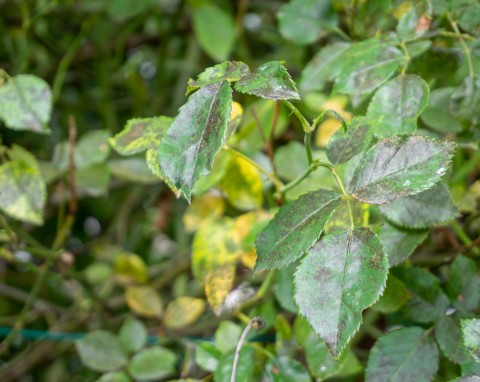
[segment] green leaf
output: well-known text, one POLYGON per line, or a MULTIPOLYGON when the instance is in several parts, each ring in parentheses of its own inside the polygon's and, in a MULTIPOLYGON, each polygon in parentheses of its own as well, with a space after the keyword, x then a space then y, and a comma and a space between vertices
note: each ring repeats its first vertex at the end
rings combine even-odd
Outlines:
POLYGON ((455 219, 459 214, 458 209, 453 205, 451 196, 447 186, 444 182, 439 182, 432 188, 415 195, 397 199, 390 203, 380 206, 380 211, 391 221, 399 226, 416 229, 422 229, 434 225, 438 225, 455 219))
POLYGON ((76 347, 83 364, 89 368, 98 371, 104 372, 117 370, 125 366, 128 361, 127 357, 117 337, 108 331, 102 330, 98 330, 89 333, 83 338, 75 342, 76 347))
POLYGON ((199 44, 205 53, 212 59, 216 61, 224 61, 229 57, 231 52, 234 47, 235 39, 235 26, 233 18, 231 14, 223 9, 208 3, 202 3, 192 7, 192 16, 194 33, 199 44))
POLYGON ((410 299, 411 295, 410 293, 403 283, 390 273, 387 280, 386 287, 384 292, 376 304, 371 308, 386 314, 395 312, 398 310, 410 299))
POLYGON ((356 117, 347 123, 348 128, 346 132, 340 127, 329 140, 326 153, 328 158, 333 165, 344 163, 346 162, 366 149, 373 137, 373 132, 366 117, 356 117))
POLYGON ((295 84, 292 80, 289 73, 283 65, 284 61, 270 61, 260 66, 251 74, 245 76, 235 84, 235 90, 243 93, 255 95, 264 98, 273 100, 290 99, 300 99, 300 97, 295 86, 295 84))
POLYGON ((458 255, 453 262, 451 266, 446 290, 451 299, 467 309, 471 311, 476 311, 480 300, 480 280, 478 274, 478 269, 475 261, 462 255, 458 255))
POLYGON ((220 350, 215 347, 212 343, 208 342, 199 342, 201 341, 195 343, 195 360, 196 364, 204 370, 212 372, 216 370, 220 358, 222 354, 220 350))
POLYGON ((172 123, 173 119, 169 117, 159 116, 161 117, 145 118, 136 118, 128 120, 124 129, 113 137, 109 139, 111 146, 119 153, 123 155, 131 155, 150 149, 156 149, 158 146, 166 131, 172 123))
POLYGON ((412 8, 405 12, 400 19, 398 23, 396 28, 397 36, 402 40, 411 40, 422 34, 416 30, 419 23, 420 16, 418 11, 416 7, 412 5, 412 8))
POLYGON ((321 49, 304 68, 301 75, 300 86, 300 91, 305 92, 316 90, 323 90, 328 81, 333 81, 341 69, 344 57, 343 53, 352 45, 344 42, 336 42, 321 49))
POLYGON ((431 128, 444 133, 453 133, 462 131, 462 127, 456 118, 452 114, 449 108, 450 100, 455 88, 449 87, 436 89, 431 91, 428 106, 425 108, 420 117, 423 123, 431 128))
POLYGON ((349 185, 349 190, 356 199, 373 204, 383 204, 399 198, 419 193, 432 187, 446 172, 455 148, 451 142, 439 141, 422 136, 407 136, 403 135, 382 139, 367 152, 355 170, 353 177, 349 185))
POLYGON ((242 329, 236 324, 230 321, 222 321, 218 327, 215 333, 214 340, 215 345, 222 353, 226 353, 231 351, 235 349, 242 333, 242 329))
POLYGON ((131 380, 126 373, 122 372, 110 372, 101 376, 96 382, 131 382, 131 380))
MULTIPOLYGON (((107 130, 96 130, 88 132, 81 137, 75 146, 74 153, 74 161, 76 169, 83 169, 93 165, 105 162, 110 152, 108 141, 110 134, 107 130)), ((67 159, 66 163, 68 163, 67 159)))
POLYGON ((463 342, 466 348, 473 358, 478 362, 480 362, 480 319, 465 319, 461 321, 461 328, 463 336, 463 342))
POLYGON ((47 193, 46 186, 39 170, 38 165, 24 161, 10 161, 0 166, 0 182, 2 186, 0 192, 0 209, 5 213, 11 217, 25 222, 37 225, 43 224, 43 210, 45 206, 47 193))
POLYGON ((263 381, 268 382, 311 382, 311 379, 309 373, 301 363, 287 356, 281 356, 271 360, 266 364, 265 369, 265 373, 263 381))
POLYGON ((80 169, 75 172, 75 185, 79 196, 86 195, 94 197, 105 195, 107 193, 110 177, 110 173, 106 164, 100 163, 92 166, 80 169))
POLYGON ((156 5, 155 0, 145 0, 141 1, 131 0, 107 0, 107 12, 110 17, 116 20, 122 20, 128 18, 134 17, 143 12, 156 5))
POLYGON ((394 47, 391 41, 383 41, 376 37, 354 44, 342 54, 343 60, 335 82, 334 91, 349 94, 360 94, 372 91, 385 82, 395 71, 404 59, 401 51, 394 47))
POLYGON ((452 114, 461 120, 470 121, 472 126, 477 126, 480 122, 480 74, 473 77, 471 76, 466 77, 461 85, 458 86, 452 94, 450 101, 450 110, 452 114))
POLYGON ((289 267, 278 270, 275 274, 275 284, 273 289, 275 297, 282 308, 288 311, 296 314, 298 310, 294 300, 293 281, 293 275, 295 271, 296 267, 294 265, 290 265, 289 267))
POLYGON ((366 382, 403 382, 407 381, 424 382, 431 382, 437 371, 439 352, 432 337, 422 329, 417 327, 399 329, 382 336, 375 344, 371 350, 366 371, 366 382))
POLYGON ((176 358, 175 354, 171 351, 165 348, 158 346, 156 346, 151 348, 145 349, 136 354, 131 360, 128 366, 128 373, 137 381, 141 382, 164 378, 176 372, 175 366, 176 358))
POLYGON ((326 344, 318 338, 317 334, 310 332, 304 344, 305 354, 308 367, 312 375, 316 378, 323 380, 337 375, 337 374, 342 367, 345 361, 345 356, 342 356, 339 360, 335 360, 329 352, 326 344))
POLYGON ((452 361, 458 364, 468 362, 469 358, 465 348, 463 345, 462 336, 459 323, 453 318, 449 316, 445 316, 435 325, 435 336, 438 344, 444 355, 452 361))
POLYGON ((207 85, 193 94, 185 105, 181 107, 178 115, 168 129, 158 148, 158 155, 161 172, 175 188, 180 190, 189 201, 195 184, 200 177, 209 173, 212 167, 214 158, 222 146, 229 120, 232 98, 232 93, 228 81, 207 85))
POLYGON ((451 382, 480 382, 480 378, 479 376, 471 375, 472 376, 460 377, 456 378, 450 381, 451 382))
POLYGON ((280 32, 283 37, 296 43, 304 45, 312 43, 318 39, 335 26, 336 20, 330 2, 325 2, 313 0, 292 0, 281 7, 278 13, 279 28, 280 32))
MULTIPOLYGON (((255 350, 252 346, 244 345, 241 350, 237 366, 236 381, 252 381, 259 380, 254 377, 255 371, 255 360, 257 357, 255 350)), ((230 353, 225 355, 224 355, 220 361, 214 374, 214 382, 231 382, 231 377, 234 359, 234 353, 230 353)))
POLYGON ((341 195, 334 192, 321 189, 301 196, 297 199, 281 207, 278 212, 263 231, 256 237, 257 262, 255 266, 255 271, 284 267, 300 258, 318 239, 326 223, 340 203, 341 195))
POLYGON ((145 158, 138 158, 130 158, 118 159, 112 160, 108 162, 108 168, 113 175, 121 179, 132 182, 143 184, 152 184, 160 182, 162 180, 159 177, 152 173, 147 164, 145 158))
POLYGON ((393 273, 407 288, 411 295, 411 299, 407 301, 402 310, 407 317, 417 322, 427 323, 436 322, 443 319, 450 304, 448 297, 444 293, 441 288, 439 279, 429 272, 419 268, 393 268, 393 273))
POLYGON ((50 120, 52 108, 52 94, 49 86, 45 81, 32 75, 27 75, 23 74, 14 77, 0 87, 0 117, 8 128, 15 130, 27 130, 39 133, 50 133, 50 129, 47 125, 50 120))
POLYGON ((395 134, 410 133, 414 132, 417 127, 417 119, 428 104, 429 96, 429 89, 428 85, 421 77, 411 74, 401 74, 388 82, 378 89, 372 99, 368 107, 367 116, 372 125, 375 135, 379 137, 387 137, 395 134))
POLYGON ((173 191, 176 196, 179 198, 180 192, 175 185, 171 183, 169 179, 165 176, 160 166, 158 159, 158 151, 155 149, 148 149, 146 152, 146 163, 149 169, 154 175, 158 177, 167 184, 169 188, 173 191))
POLYGON ((334 357, 338 357, 359 327, 362 321, 362 311, 373 304, 380 296, 384 289, 388 272, 388 261, 382 244, 376 235, 368 228, 354 228, 356 229, 326 235, 318 244, 311 249, 303 259, 295 275, 295 299, 301 314, 306 317, 316 333, 324 340, 334 357))
POLYGON ((210 84, 225 81, 234 82, 239 80, 250 73, 249 67, 244 63, 239 61, 226 61, 212 67, 206 68, 203 72, 199 74, 196 80, 189 79, 187 87, 187 95, 201 87, 210 84))
POLYGON ((379 234, 379 237, 385 247, 389 262, 389 266, 392 267, 401 263, 407 259, 413 252, 425 239, 427 237, 428 231, 413 230, 403 229, 385 222, 379 234))
POLYGON ((146 345, 147 341, 148 334, 146 328, 142 322, 130 316, 124 323, 121 327, 119 333, 119 338, 120 342, 125 350, 130 353, 133 353, 137 352, 146 345))

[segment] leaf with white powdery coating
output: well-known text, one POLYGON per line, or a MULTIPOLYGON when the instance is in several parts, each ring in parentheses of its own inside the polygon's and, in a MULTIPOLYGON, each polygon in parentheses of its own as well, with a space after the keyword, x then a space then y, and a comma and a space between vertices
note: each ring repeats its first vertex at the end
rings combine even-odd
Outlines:
POLYGON ((200 177, 209 173, 213 164, 214 157, 221 148, 224 140, 229 119, 232 100, 232 92, 228 81, 207 85, 199 90, 191 96, 186 104, 180 108, 179 113, 167 131, 158 148, 159 166, 162 174, 179 190, 190 200, 192 191, 195 184, 200 177))
POLYGON ((430 382, 437 373, 439 352, 437 347, 432 337, 427 334, 424 329, 418 327, 404 328, 388 333, 380 338, 375 344, 371 350, 366 371, 366 382, 405 382, 409 381, 422 382, 430 382))
POLYGON ((403 227, 417 229, 422 229, 433 225, 445 223, 456 218, 459 214, 458 208, 453 205, 452 198, 447 185, 440 181, 432 188, 415 195, 408 196, 404 198, 399 198, 388 204, 379 206, 381 212, 392 222, 403 227))
POLYGON ((463 342, 465 346, 474 359, 478 362, 480 362, 480 319, 465 319, 461 321, 461 328, 463 336, 463 342))
POLYGON ((436 140, 422 136, 414 136, 399 135, 388 138, 384 138, 368 150, 355 170, 353 177, 349 185, 349 190, 354 198, 370 204, 384 204, 401 197, 413 195, 431 188, 445 174, 455 150, 455 145, 449 142, 436 140))
POLYGON ((369 125, 368 120, 364 117, 356 117, 346 124, 348 128, 346 132, 342 129, 338 129, 331 138, 328 144, 326 153, 328 158, 333 165, 344 163, 363 151, 369 144, 373 137, 373 132, 369 125))
POLYGON ((335 192, 321 189, 301 196, 297 199, 281 207, 278 212, 263 231, 256 237, 257 262, 255 266, 255 271, 284 267, 301 257, 319 238, 324 226, 340 203, 341 195, 335 192))
POLYGON ((52 94, 50 88, 46 82, 40 78, 30 75, 23 75, 14 76, 7 83, 0 87, 0 117, 8 128, 15 130, 27 130, 42 134, 51 133, 47 125, 51 117, 52 103, 52 94))
POLYGON ((429 88, 427 83, 420 77, 416 75, 402 74, 385 84, 375 93, 368 107, 367 116, 372 124, 376 136, 381 137, 387 137, 396 134, 407 133, 411 133, 415 131, 417 127, 417 118, 428 104, 429 96, 429 88))
POLYGON ((294 83, 285 67, 283 65, 284 61, 271 61, 262 65, 251 74, 245 76, 235 84, 235 90, 243 93, 255 95, 264 98, 273 100, 300 99, 300 97, 294 83))
POLYGON ((314 247, 307 254, 299 266, 295 275, 295 299, 301 313, 308 321, 315 331, 326 343, 330 351, 334 357, 339 357, 354 334, 358 329, 362 321, 362 311, 375 303, 384 290, 388 272, 388 261, 382 244, 376 235, 368 228, 363 227, 327 235, 314 247))

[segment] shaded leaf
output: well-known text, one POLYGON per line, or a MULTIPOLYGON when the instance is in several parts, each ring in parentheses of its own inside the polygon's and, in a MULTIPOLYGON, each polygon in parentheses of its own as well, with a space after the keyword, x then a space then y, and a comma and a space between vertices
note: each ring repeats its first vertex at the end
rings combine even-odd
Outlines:
POLYGON ((90 332, 83 338, 75 342, 77 351, 84 365, 91 369, 102 372, 111 371, 124 367, 128 361, 127 357, 117 337, 108 331, 102 330, 98 330, 96 331, 90 332))
POLYGON ((194 186, 200 176, 208 174, 212 168, 214 157, 220 149, 224 140, 230 114, 232 92, 228 82, 224 82, 207 85, 193 94, 185 105, 181 107, 178 115, 168 129, 158 148, 159 165, 161 172, 175 188, 181 191, 189 201, 194 186))
POLYGON ((119 334, 119 340, 124 349, 129 353, 133 353, 137 352, 146 345, 148 336, 147 330, 144 324, 140 321, 130 316, 123 324, 120 329, 119 334))
POLYGON ((0 117, 8 128, 15 130, 27 130, 39 133, 51 133, 47 124, 50 120, 52 108, 52 94, 49 85, 43 80, 32 75, 23 74, 14 77, 0 87, 0 117))
POLYGON ((389 262, 389 266, 392 267, 401 263, 407 259, 413 252, 425 239, 427 237, 428 231, 412 230, 402 229, 388 223, 385 223, 382 228, 379 234, 379 237, 385 247, 389 262))
POLYGON ((164 323, 167 328, 176 329, 188 326, 194 323, 203 313, 205 309, 205 301, 198 298, 183 296, 184 297, 179 297, 169 303, 165 311, 164 318, 164 323))
POLYGON ((96 382, 131 382, 131 380, 126 373, 122 372, 110 372, 101 376, 96 382))
POLYGON ((105 195, 107 193, 110 177, 110 173, 106 164, 104 163, 94 164, 94 165, 76 170, 75 175, 75 184, 77 191, 77 196, 86 195, 94 197, 105 195))
POLYGON ((455 147, 452 143, 434 140, 423 136, 408 136, 402 135, 383 139, 373 146, 365 155, 355 170, 353 177, 349 185, 349 190, 356 199, 373 204, 383 204, 398 198, 416 194, 428 189, 438 182, 445 173, 450 163, 455 147))
POLYGON ((368 107, 367 116, 373 128, 375 135, 379 137, 387 137, 395 134, 410 133, 414 132, 417 127, 417 119, 428 104, 429 96, 429 88, 427 83, 419 76, 410 74, 401 74, 383 85, 380 89, 377 90, 368 107))
POLYGON ((127 158, 123 159, 118 159, 112 160, 108 162, 108 168, 113 175, 124 180, 137 183, 144 184, 152 184, 160 182, 161 180, 158 176, 154 175, 149 168, 144 158, 127 158))
POLYGON ((366 382, 382 382, 386 381, 397 382, 413 381, 420 382, 431 382, 436 373, 438 366, 438 350, 432 337, 427 334, 423 329, 416 327, 399 329, 382 336, 375 344, 371 350, 366 371, 366 382))
POLYGON ((300 99, 300 97, 295 86, 295 84, 292 80, 289 73, 283 65, 284 61, 270 61, 260 66, 251 74, 245 76, 235 84, 235 89, 242 93, 256 95, 260 97, 273 100, 290 99, 300 99))
POLYGON ((256 238, 256 248, 258 257, 255 269, 257 271, 275 268, 280 268, 289 264, 300 258, 318 239, 326 223, 341 200, 341 196, 333 191, 319 190, 301 196, 297 199, 281 207, 279 211, 262 232, 256 238))
POLYGON ((218 327, 215 333, 214 340, 215 345, 222 353, 226 353, 231 351, 235 349, 240 338, 242 332, 242 328, 238 325, 230 321, 222 321, 218 327))
POLYGON ((83 135, 75 145, 74 156, 74 161, 76 169, 81 169, 89 167, 95 164, 104 163, 110 152, 110 148, 108 141, 110 134, 107 130, 94 130, 83 135))
POLYGON ((423 123, 424 123, 429 127, 438 131, 446 133, 458 132, 462 131, 462 127, 456 118, 452 114, 449 107, 451 96, 455 89, 451 87, 433 89, 430 94, 429 103, 422 113, 420 117, 423 123))
POLYGON ((347 162, 349 160, 366 149, 373 137, 373 132, 369 125, 368 120, 364 117, 357 117, 347 123, 348 128, 346 133, 342 128, 337 130, 330 139, 328 144, 326 153, 328 158, 332 164, 339 164, 347 162))
POLYGON ((463 342, 466 348, 473 358, 478 362, 480 362, 480 319, 465 319, 461 321, 461 329, 463 336, 463 342))
POLYGON ((220 358, 222 354, 220 350, 215 347, 215 345, 210 342, 203 342, 199 341, 195 343, 195 361, 198 366, 207 371, 214 372, 217 367, 220 358))
POLYGON ((175 354, 171 351, 165 348, 158 346, 156 346, 151 348, 145 349, 136 354, 131 360, 128 366, 128 373, 137 381, 141 382, 164 378, 176 372, 175 366, 176 358, 175 354))
POLYGON ((450 298, 463 306, 468 310, 472 311, 476 310, 480 301, 480 280, 478 274, 478 269, 475 261, 462 255, 458 255, 453 262, 451 266, 447 286, 447 292, 450 298))
POLYGON ((162 313, 162 302, 159 295, 156 290, 151 287, 147 286, 133 286, 127 288, 126 293, 126 298, 127 304, 132 311, 139 315, 152 318, 159 317, 162 313))
POLYGON ((453 318, 449 316, 445 316, 435 325, 435 336, 439 347, 445 356, 455 363, 460 364, 467 362, 469 358, 466 350, 463 344, 461 331, 459 323, 453 318))
POLYGON ((311 382, 311 379, 309 373, 301 363, 287 356, 281 356, 273 360, 269 360, 265 367, 265 372, 264 377, 261 381, 268 382, 311 382))
POLYGON ((132 253, 124 253, 119 255, 115 258, 114 269, 120 279, 125 283, 130 283, 133 281, 140 283, 145 283, 148 279, 148 270, 147 266, 142 258, 136 254, 132 253))
POLYGON ((171 117, 159 116, 161 117, 143 118, 136 118, 128 120, 124 129, 113 137, 109 139, 111 146, 119 153, 123 155, 131 155, 150 149, 156 149, 166 131, 173 121, 171 117))
POLYGON ((386 314, 395 312, 399 309, 410 299, 411 295, 410 293, 403 283, 398 280, 395 276, 390 273, 388 277, 384 293, 382 295, 375 305, 371 308, 386 314))
POLYGON ((354 228, 356 229, 326 235, 320 242, 309 251, 300 264, 295 275, 295 299, 301 314, 305 316, 315 331, 326 343, 331 353, 336 357, 340 355, 362 322, 362 311, 374 303, 380 296, 384 289, 388 272, 388 262, 383 246, 377 236, 369 228, 354 228))
POLYGON ((452 94, 450 101, 450 109, 453 115, 461 120, 470 121, 472 126, 478 126, 480 119, 480 74, 473 77, 471 76, 466 77, 461 85, 458 86, 452 94))
POLYGON ((336 20, 330 3, 313 0, 292 0, 281 7, 278 13, 279 28, 280 32, 283 37, 296 43, 304 45, 312 43, 322 36, 336 24, 336 20))
POLYGON ((401 51, 394 47, 391 41, 383 41, 375 37, 355 44, 342 54, 343 59, 335 81, 334 91, 350 94, 359 94, 372 91, 386 81, 395 71, 404 59, 401 51))
POLYGON ((418 229, 428 228, 430 226, 445 223, 454 219, 459 215, 458 209, 453 205, 451 196, 447 185, 443 182, 439 182, 432 188, 417 194, 397 199, 390 203, 380 206, 380 210, 389 220, 398 225, 409 228, 418 229))
POLYGON ((295 265, 290 265, 289 267, 280 269, 275 274, 275 284, 273 289, 275 297, 282 308, 283 308, 293 313, 297 313, 298 310, 294 298, 293 275, 296 269, 295 265))
MULTIPOLYGON (((255 376, 255 364, 256 354, 255 350, 252 346, 244 345, 241 350, 237 366, 236 381, 251 381, 258 380, 255 376)), ((231 377, 234 359, 234 353, 230 353, 223 356, 220 361, 214 373, 214 382, 231 382, 231 377)))

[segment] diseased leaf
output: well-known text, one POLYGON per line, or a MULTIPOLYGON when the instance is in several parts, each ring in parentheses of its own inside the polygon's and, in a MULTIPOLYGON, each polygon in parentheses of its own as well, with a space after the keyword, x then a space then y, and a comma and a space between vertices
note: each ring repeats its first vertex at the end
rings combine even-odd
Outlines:
POLYGON ((167 328, 174 329, 182 328, 193 324, 203 313, 205 309, 205 301, 201 299, 191 297, 183 296, 177 298, 168 304, 164 316, 164 323, 167 328))
POLYGON ((463 342, 466 348, 473 358, 478 362, 480 362, 480 319, 465 319, 461 321, 461 328, 463 336, 463 342))
POLYGON ((148 279, 148 268, 144 261, 141 257, 136 254, 132 253, 122 253, 115 258, 114 267, 116 273, 123 283, 128 284, 132 282, 145 283, 148 279))
POLYGON ((110 177, 109 169, 105 163, 100 163, 76 170, 75 175, 75 184, 77 191, 77 196, 81 196, 86 195, 94 197, 105 195, 107 193, 110 177))
POLYGON ((294 300, 293 275, 295 271, 296 267, 292 263, 289 267, 278 270, 275 274, 275 284, 273 289, 275 297, 282 308, 288 311, 296 314, 298 310, 294 300))
POLYGON ((382 139, 367 152, 355 170, 353 177, 348 187, 354 198, 372 204, 383 204, 399 198, 419 193, 432 187, 446 172, 455 148, 452 143, 434 140, 423 136, 410 136, 400 135, 382 139))
POLYGON ((210 84, 225 81, 234 82, 239 80, 246 75, 250 74, 250 71, 248 67, 245 63, 238 61, 226 61, 212 67, 206 68, 203 72, 199 74, 196 80, 189 79, 187 87, 187 95, 201 87, 210 84))
POLYGON ((364 151, 371 141, 373 137, 373 131, 365 117, 356 117, 347 123, 348 128, 346 133, 342 128, 338 129, 330 139, 328 144, 326 153, 328 158, 333 165, 344 163, 363 151, 364 151))
POLYGON ((127 288, 125 293, 126 299, 127 304, 132 311, 141 316, 152 318, 158 318, 162 313, 163 309, 163 305, 160 296, 154 288, 147 286, 132 286, 127 288))
POLYGON ((159 177, 152 173, 147 164, 145 158, 140 158, 135 157, 131 158, 127 158, 110 160, 108 163, 108 168, 113 175, 121 179, 132 182, 136 183, 145 184, 153 184, 161 182, 161 179, 159 177))
POLYGON ((146 162, 149 169, 152 173, 158 177, 167 184, 169 188, 173 191, 178 198, 180 196, 180 192, 176 186, 165 176, 160 166, 158 158, 158 151, 155 149, 148 149, 146 152, 146 162))
POLYGON ((410 299, 411 295, 410 293, 403 283, 390 273, 387 280, 385 291, 375 305, 371 308, 386 314, 395 312, 399 309, 410 299))
POLYGON ((395 134, 412 133, 417 129, 417 119, 428 104, 429 96, 429 88, 427 83, 419 76, 410 74, 401 74, 383 85, 380 89, 377 90, 368 107, 367 116, 373 128, 375 135, 379 137, 387 137, 395 134))
POLYGON ((45 81, 35 76, 23 74, 14 77, 0 87, 0 117, 8 128, 15 130, 27 130, 42 134, 51 133, 48 124, 51 116, 52 106, 52 94, 49 86, 45 81))
POLYGON ((419 11, 414 5, 410 9, 403 14, 398 23, 396 28, 397 36, 402 40, 412 40, 420 35, 426 31, 422 30, 416 30, 420 20, 420 16, 419 11))
POLYGON ((443 319, 450 304, 448 298, 441 289, 439 279, 429 272, 419 268, 395 268, 391 270, 397 278, 405 285, 411 294, 411 298, 407 301, 402 310, 407 317, 417 322, 427 323, 436 322, 443 319))
POLYGON ((480 378, 479 376, 471 375, 472 376, 459 377, 452 380, 449 382, 480 382, 480 378))
POLYGON ((428 231, 420 230, 411 230, 399 228, 386 222, 379 233, 379 237, 385 247, 389 262, 389 266, 392 267, 401 263, 407 259, 413 252, 425 239, 427 237, 428 231))
POLYGON ((74 155, 75 168, 81 169, 89 167, 96 164, 103 163, 110 153, 110 148, 108 142, 110 134, 107 130, 93 130, 95 131, 90 131, 83 135, 75 146, 74 155))
POLYGON ((341 69, 344 57, 343 53, 352 45, 344 42, 336 42, 321 49, 304 68, 301 75, 300 85, 300 90, 303 92, 307 92, 315 90, 323 90, 327 82, 333 81, 341 69))
POLYGON ((176 357, 174 353, 168 349, 159 346, 155 346, 143 350, 136 354, 131 360, 128 366, 128 372, 135 380, 141 382, 162 379, 176 372, 175 367, 176 357))
POLYGON ((225 300, 234 284, 235 276, 235 266, 232 264, 223 264, 207 271, 204 278, 205 290, 206 297, 209 304, 212 308, 213 312, 218 316, 222 313, 225 300))
POLYGON ((198 366, 203 369, 207 371, 214 372, 217 366, 222 354, 220 350, 216 348, 214 344, 210 342, 204 341, 197 341, 195 344, 195 361, 198 366))
POLYGON ((464 121, 470 121, 472 127, 478 126, 480 122, 480 74, 473 77, 471 76, 466 77, 461 85, 458 86, 452 94, 450 101, 450 109, 453 115, 464 121))
POLYGON ((162 174, 173 184, 174 188, 180 190, 189 201, 195 184, 200 177, 209 173, 212 167, 214 158, 222 146, 229 120, 232 98, 232 93, 228 81, 207 85, 194 93, 180 110, 178 115, 168 129, 158 148, 159 166, 162 174))
POLYGON ((25 222, 37 225, 43 224, 43 211, 46 201, 46 186, 39 169, 38 165, 24 161, 16 160, 5 163, 0 166, 0 182, 2 186, 0 190, 0 209, 5 213, 11 217, 25 222))
POLYGON ((128 361, 127 356, 122 347, 117 337, 108 331, 102 330, 98 330, 89 333, 83 338, 75 342, 76 347, 83 364, 89 368, 94 370, 103 372, 116 370, 125 366, 128 361))
POLYGON ((187 209, 183 216, 183 222, 186 228, 189 232, 193 232, 199 229, 205 222, 216 219, 222 216, 225 210, 225 202, 223 197, 215 194, 206 194, 194 198, 191 204, 187 209))
POLYGON ((416 229, 421 229, 440 224, 445 223, 457 217, 459 213, 458 209, 453 205, 451 196, 448 188, 446 184, 442 182, 438 182, 434 187, 418 194, 397 199, 390 203, 380 206, 380 211, 391 221, 399 226, 416 229))
POLYGON ((299 259, 318 239, 326 223, 340 202, 342 196, 332 191, 318 190, 301 196, 297 199, 281 207, 278 212, 263 231, 256 238, 257 262, 255 266, 256 271, 283 267, 299 259))
POLYGON ((235 39, 235 26, 233 18, 231 14, 225 10, 212 4, 204 2, 199 2, 192 7, 192 15, 193 27, 197 41, 205 53, 211 58, 216 61, 224 61, 229 57, 231 52, 234 47, 235 39))
POLYGON ((455 88, 449 87, 432 90, 430 94, 429 103, 422 113, 420 117, 423 123, 425 123, 428 127, 444 133, 461 132, 462 127, 457 119, 452 114, 449 107, 450 101, 452 94, 455 90, 455 88))
POLYGON ((370 229, 365 227, 326 235, 320 242, 311 249, 303 259, 295 275, 295 299, 301 314, 305 316, 315 331, 326 343, 330 351, 335 357, 339 356, 360 326, 362 319, 362 311, 373 304, 380 296, 384 289, 388 272, 388 261, 382 244, 378 238, 370 229))
POLYGON ((242 93, 256 95, 260 97, 273 100, 290 99, 300 99, 300 97, 294 83, 285 67, 283 66, 284 62, 282 61, 270 61, 260 66, 251 74, 245 76, 235 84, 235 90, 236 90, 242 93))
MULTIPOLYGON (((249 344, 243 346, 240 352, 237 369, 236 378, 237 381, 254 381, 259 379, 255 378, 255 360, 257 356, 255 349, 249 344)), ((231 380, 232 371, 234 360, 234 353, 233 352, 223 356, 220 360, 214 374, 214 382, 230 382, 231 380)))
POLYGON ((305 367, 298 361, 287 356, 281 356, 273 360, 269 360, 265 366, 265 373, 264 377, 266 377, 265 381, 278 382, 312 382, 309 374, 305 367))
POLYGON ((475 261, 462 255, 458 255, 452 263, 446 289, 448 294, 451 299, 467 309, 467 310, 474 311, 476 310, 480 301, 480 279, 478 273, 478 269, 475 261))
POLYGON ((375 344, 371 350, 366 371, 366 382, 404 382, 408 381, 423 382, 431 382, 437 371, 439 353, 433 338, 421 328, 417 327, 409 327, 396 330, 381 337, 375 344))
POLYGON ((111 146, 119 153, 123 155, 131 155, 150 149, 156 149, 169 126, 172 124, 173 118, 161 116, 160 117, 144 118, 136 118, 128 120, 124 129, 113 137, 109 139, 111 146))
POLYGON ((360 94, 372 91, 386 81, 395 71, 404 59, 401 51, 394 47, 392 41, 383 41, 376 37, 354 44, 342 54, 343 59, 335 81, 334 91, 349 94, 360 94))
POLYGON ((293 0, 282 6, 278 14, 279 28, 280 32, 283 37, 296 43, 304 45, 312 43, 335 26, 336 20, 330 2, 325 2, 313 0, 293 0))
POLYGON ((445 316, 435 325, 435 336, 439 347, 445 356, 455 363, 460 364, 468 362, 469 358, 466 350, 463 345, 462 336, 459 323, 455 319, 450 316, 445 316))
POLYGON ((305 354, 308 367, 311 373, 315 378, 319 378, 321 380, 336 376, 343 366, 346 360, 345 354, 336 361, 329 352, 326 344, 314 333, 310 331, 309 335, 307 337, 305 342, 302 346, 305 350, 305 354))

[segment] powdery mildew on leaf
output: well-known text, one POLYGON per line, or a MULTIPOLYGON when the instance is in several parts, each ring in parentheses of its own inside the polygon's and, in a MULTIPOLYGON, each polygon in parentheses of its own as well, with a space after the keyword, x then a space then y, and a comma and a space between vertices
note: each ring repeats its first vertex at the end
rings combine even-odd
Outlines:
POLYGON ((284 267, 298 259, 317 241, 325 225, 341 201, 341 195, 335 192, 321 189, 301 196, 297 199, 281 207, 279 211, 262 232, 256 237, 257 262, 255 266, 255 271, 284 267))
POLYGON ((251 74, 245 76, 235 84, 235 90, 243 93, 255 95, 264 98, 273 100, 300 99, 300 97, 294 83, 285 67, 283 65, 283 61, 271 61, 262 65, 251 74))
POLYGON ((480 362, 480 319, 465 319, 461 321, 461 328, 463 336, 463 342, 465 346, 474 359, 478 362, 480 362))
POLYGON ((439 141, 422 136, 414 136, 398 135, 388 138, 382 139, 366 153, 355 170, 353 177, 349 185, 349 190, 354 198, 372 204, 384 204, 398 198, 416 194, 430 188, 441 179, 446 172, 455 149, 454 143, 439 141))
POLYGON ((384 290, 388 273, 388 262, 383 245, 376 235, 369 228, 363 227, 327 235, 315 246, 309 251, 299 266, 295 275, 295 299, 301 313, 308 321, 318 335, 325 341, 332 355, 339 357, 354 334, 358 329, 362 321, 362 312, 378 300, 384 290))
POLYGON ((232 100, 232 93, 228 81, 224 82, 207 85, 193 94, 185 105, 180 108, 178 115, 168 129, 158 148, 158 159, 161 172, 175 188, 180 190, 189 201, 195 184, 200 177, 209 173, 212 167, 215 156, 222 147, 229 120, 232 100))

